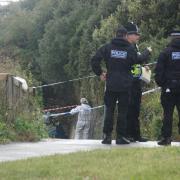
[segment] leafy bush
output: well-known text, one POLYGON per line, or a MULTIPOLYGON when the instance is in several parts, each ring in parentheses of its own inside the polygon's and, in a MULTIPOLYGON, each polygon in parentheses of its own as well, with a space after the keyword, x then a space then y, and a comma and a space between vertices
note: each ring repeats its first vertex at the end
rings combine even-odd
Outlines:
POLYGON ((1 116, 0 118, 0 143, 5 143, 9 141, 9 135, 10 137, 9 131, 5 123, 1 121, 1 116))
POLYGON ((44 137, 47 137, 47 133, 43 120, 40 116, 40 114, 38 115, 37 113, 36 115, 34 114, 29 116, 29 113, 25 114, 24 114, 16 118, 14 125, 14 130, 16 133, 16 140, 25 141, 35 141, 39 140, 44 137))
MULTIPOLYGON (((140 44, 140 50, 151 45, 153 50, 151 61, 155 61, 161 50, 167 45, 167 35, 170 30, 179 27, 180 18, 179 11, 179 0, 141 0, 137 1, 131 0, 118 1, 106 0, 92 0, 88 1, 82 0, 67 1, 61 0, 26 0, 15 6, 8 8, 6 17, 1 16, 0 21, 0 43, 1 51, 4 51, 2 57, 7 56, 14 61, 12 64, 14 68, 3 68, 12 72, 17 66, 13 63, 19 62, 28 77, 29 84, 38 84, 31 82, 32 78, 40 81, 44 83, 49 83, 91 74, 90 58, 101 45, 111 39, 114 35, 114 31, 118 26, 130 21, 137 23, 142 34, 140 44)), ((92 79, 88 83, 86 81, 68 86, 61 86, 51 87, 53 93, 45 92, 47 105, 49 105, 53 97, 53 105, 62 105, 73 104, 79 101, 79 97, 83 95, 89 98, 94 106, 102 104, 102 100, 104 84, 92 79)), ((159 95, 155 95, 144 96, 143 101, 141 115, 142 133, 154 139, 159 136, 161 127, 162 117, 162 110, 159 100, 159 95)), ((22 134, 25 133, 24 127, 33 131, 35 125, 34 120, 25 113, 17 118, 16 131, 20 129, 22 134)), ((5 121, 5 112, 0 113, 5 121)), ((174 121, 177 125, 177 112, 174 121)), ((40 106, 32 103, 35 108, 40 106)), ((150 90, 153 86, 149 85, 148 87, 150 90)), ((0 104, 0 112, 2 108, 2 105, 0 104)), ((22 76, 22 72, 18 73, 22 76)), ((176 128, 173 132, 175 134, 176 128)))
MULTIPOLYGON (((160 101, 160 94, 159 92, 157 93, 147 95, 142 98, 142 102, 140 118, 141 122, 141 133, 146 136, 150 138, 151 140, 155 140, 159 139, 161 134, 161 130, 163 118, 163 110, 160 101)), ((178 140, 180 137, 178 133, 178 116, 177 112, 174 113, 173 126, 173 131, 172 135, 174 139, 178 140)))
MULTIPOLYGON (((39 109, 40 109, 40 105, 42 104, 42 96, 38 95, 34 97, 29 94, 24 94, 19 101, 18 108, 14 108, 13 118, 11 120, 8 116, 9 111, 7 102, 6 91, 7 91, 6 86, 6 82, 1 80, 0 83, 0 143, 6 143, 10 141, 35 141, 47 136, 47 132, 42 118, 42 115, 39 109), (15 115, 15 119, 14 121, 14 117, 15 115)), ((12 60, 8 59, 5 58, 5 60, 1 60, 0 72, 7 72, 7 68, 8 69, 8 73, 15 75, 17 75, 26 79, 28 83, 28 85, 33 85, 31 84, 37 83, 33 78, 31 73, 29 71, 28 75, 21 67, 18 63, 19 62, 13 63, 12 64, 12 60)), ((1 54, 3 54, 3 51, 1 51, 1 54)))

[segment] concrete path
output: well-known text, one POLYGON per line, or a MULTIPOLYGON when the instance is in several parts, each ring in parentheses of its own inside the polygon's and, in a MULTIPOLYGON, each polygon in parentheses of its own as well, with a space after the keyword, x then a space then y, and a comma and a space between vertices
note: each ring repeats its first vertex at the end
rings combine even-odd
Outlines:
MULTIPOLYGON (((112 144, 113 145, 105 145, 101 144, 101 140, 84 140, 64 139, 45 139, 39 142, 29 143, 13 143, 5 145, 0 145, 0 162, 17 160, 30 158, 31 157, 35 157, 51 155, 58 154, 64 154, 81 151, 87 151, 97 149, 104 149, 119 148, 130 147, 128 148, 137 147, 144 147, 148 148, 155 147, 159 147, 155 141, 150 141, 142 143, 138 142, 129 144, 130 145, 116 145, 114 140, 112 144)), ((180 142, 172 142, 172 146, 180 146, 180 142)))

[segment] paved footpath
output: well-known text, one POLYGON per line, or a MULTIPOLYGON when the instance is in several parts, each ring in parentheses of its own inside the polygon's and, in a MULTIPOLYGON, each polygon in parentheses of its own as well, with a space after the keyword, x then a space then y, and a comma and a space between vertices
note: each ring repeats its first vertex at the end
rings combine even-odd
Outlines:
MULTIPOLYGON (((0 162, 17 160, 30 158, 31 157, 35 157, 51 155, 58 154, 64 154, 76 152, 81 151, 87 151, 97 149, 103 149, 120 148, 129 147, 127 148, 138 147, 147 147, 145 148, 159 147, 155 141, 141 142, 132 143, 128 145, 116 145, 114 140, 112 144, 113 145, 105 145, 101 144, 101 140, 84 140, 64 139, 45 139, 39 142, 15 143, 8 144, 4 145, 0 145, 0 162)), ((172 146, 180 146, 180 142, 172 142, 172 146)))

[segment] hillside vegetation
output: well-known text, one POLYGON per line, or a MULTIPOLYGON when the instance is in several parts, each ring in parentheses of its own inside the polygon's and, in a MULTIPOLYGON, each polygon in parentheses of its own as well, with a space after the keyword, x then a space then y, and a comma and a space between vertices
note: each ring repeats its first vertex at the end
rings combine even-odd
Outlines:
MULTIPOLYGON (((87 76, 93 74, 90 65, 90 60, 97 49, 103 44, 109 41, 114 35, 116 28, 128 21, 133 21, 138 25, 142 34, 139 45, 141 50, 148 46, 152 46, 153 52, 151 58, 151 62, 156 61, 159 53, 168 43, 168 32, 173 29, 180 28, 180 9, 179 0, 162 0, 160 1, 154 0, 59 0, 26 0, 13 4, 7 7, 1 7, 0 12, 0 58, 4 58, 16 63, 22 70, 26 74, 26 78, 30 80, 31 84, 35 86, 40 84, 44 84, 62 81, 79 77, 87 76)), ((104 84, 96 78, 92 78, 69 84, 50 87, 43 89, 44 107, 70 105, 79 103, 79 98, 83 96, 87 97, 93 106, 103 104, 103 98, 104 84)), ((157 95, 149 95, 143 98, 143 105, 141 115, 143 133, 148 136, 154 139, 158 137, 161 124, 162 113, 159 101, 159 94, 157 95)), ((144 89, 149 89, 155 86, 154 81, 144 89)), ((177 125, 177 115, 175 122, 177 125)), ((174 133, 177 135, 176 130, 174 133)))

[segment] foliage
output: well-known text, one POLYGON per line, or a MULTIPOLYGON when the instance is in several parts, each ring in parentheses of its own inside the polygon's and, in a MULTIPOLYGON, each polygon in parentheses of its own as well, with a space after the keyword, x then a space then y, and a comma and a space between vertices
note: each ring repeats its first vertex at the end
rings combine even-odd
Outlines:
POLYGON ((6 125, 5 122, 2 121, 2 118, 0 114, 0 143, 7 143, 9 140, 9 130, 6 125))
MULTIPOLYGON (((114 36, 116 29, 128 21, 133 21, 139 25, 142 34, 139 45, 141 50, 148 46, 152 46, 153 52, 151 58, 151 62, 155 62, 160 52, 167 44, 169 40, 167 38, 169 31, 176 28, 180 28, 179 24, 180 20, 180 11, 179 0, 140 0, 136 1, 132 0, 118 0, 114 1, 110 0, 75 0, 71 1, 63 0, 25 0, 7 8, 7 14, 0 17, 0 45, 3 55, 14 61, 12 62, 18 62, 29 79, 35 79, 44 84, 62 81, 90 75, 92 72, 90 64, 90 60, 97 49, 105 43, 111 40, 114 36)), ((80 96, 86 96, 91 102, 93 106, 103 104, 104 83, 100 83, 97 79, 89 79, 84 81, 60 85, 43 89, 43 94, 45 106, 65 106, 71 104, 78 104, 80 96)), ((142 113, 142 119, 147 110, 150 113, 148 117, 147 127, 143 127, 143 132, 147 133, 150 137, 154 138, 159 135, 158 131, 160 124, 159 122, 162 116, 159 101, 151 101, 151 98, 147 97, 148 105, 143 102, 142 113)), ((37 84, 37 81, 32 80, 31 83, 37 84)), ((150 84, 147 88, 153 88, 150 84)))
POLYGON ((41 113, 37 113, 36 111, 36 114, 31 115, 30 113, 26 113, 21 115, 22 116, 17 117, 14 124, 14 129, 16 133, 16 137, 13 138, 20 141, 35 141, 39 140, 44 137, 47 137, 47 132, 44 130, 46 129, 45 126, 41 113))
MULTIPOLYGON (((27 94, 21 97, 20 104, 18 103, 21 107, 18 107, 18 111, 14 114, 16 114, 16 121, 11 120, 7 120, 8 111, 6 95, 6 85, 5 81, 1 80, 0 83, 0 138, 0 143, 6 143, 10 141, 15 141, 19 140, 24 141, 33 141, 38 140, 44 137, 47 137, 47 132, 42 118, 42 114, 40 111, 40 103, 42 102, 42 98, 37 96, 35 97, 29 95, 29 98, 27 94)), ((7 69, 8 69, 8 73, 14 75, 24 78, 27 82, 29 86, 31 86, 35 83, 37 83, 37 81, 33 80, 32 77, 31 72, 28 74, 23 70, 22 69, 18 62, 14 62, 10 59, 9 59, 4 56, 4 58, 0 63, 1 64, 0 71, 2 73, 7 73, 7 69)), ((0 53, 4 55, 4 52, 3 51, 0 53)))
POLYGON ((154 95, 147 95, 147 96, 142 98, 142 103, 143 105, 141 111, 141 128, 142 134, 146 135, 147 136, 151 139, 158 140, 156 139, 160 138, 160 135, 162 123, 162 108, 159 106, 160 102, 160 98, 159 93, 155 93, 154 95))

